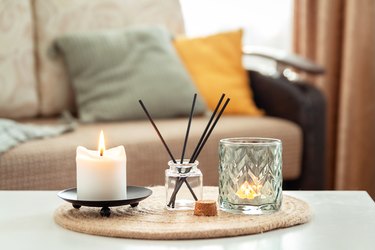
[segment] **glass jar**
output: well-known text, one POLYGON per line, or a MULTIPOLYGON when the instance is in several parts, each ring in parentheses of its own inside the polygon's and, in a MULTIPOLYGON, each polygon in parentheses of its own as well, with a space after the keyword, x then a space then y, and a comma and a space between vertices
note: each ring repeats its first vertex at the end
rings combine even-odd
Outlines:
POLYGON ((232 138, 220 140, 219 153, 220 162, 219 169, 219 205, 222 210, 235 213, 252 214, 264 214, 276 211, 280 208, 282 201, 282 145, 281 141, 277 139, 261 138, 232 138))
POLYGON ((173 161, 168 161, 169 169, 166 169, 165 174, 166 202, 166 206, 168 210, 193 210, 195 205, 195 200, 202 200, 203 186, 203 176, 198 166, 199 162, 189 163, 189 159, 185 159, 181 165, 180 160, 181 159, 177 159, 175 164, 173 161))

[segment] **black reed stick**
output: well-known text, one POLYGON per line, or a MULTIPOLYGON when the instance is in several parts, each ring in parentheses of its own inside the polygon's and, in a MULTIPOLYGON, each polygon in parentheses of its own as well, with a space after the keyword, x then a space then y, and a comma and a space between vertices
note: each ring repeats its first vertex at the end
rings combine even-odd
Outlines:
POLYGON ((218 115, 212 126, 209 131, 207 135, 203 141, 196 154, 193 159, 193 163, 196 160, 204 146, 211 134, 217 123, 225 109, 228 104, 230 100, 230 98, 228 98, 224 104, 224 105, 218 115))
MULTIPOLYGON (((180 164, 183 164, 186 148, 190 130, 191 124, 195 106, 197 95, 195 92, 193 99, 191 110, 188 123, 185 137, 183 147, 182 153, 180 161, 180 164)), ((184 181, 186 184, 194 199, 197 200, 198 200, 193 190, 187 180, 186 178, 184 181)), ((179 176, 176 183, 180 182, 180 178, 179 176)), ((173 206, 174 208, 174 204, 173 202, 173 206)))
POLYGON ((184 142, 183 147, 182 154, 180 162, 182 164, 184 159, 186 147, 190 130, 192 118, 194 111, 197 95, 198 94, 194 94, 193 102, 192 105, 190 114, 187 128, 184 142))
MULTIPOLYGON (((168 206, 172 206, 173 209, 175 207, 175 203, 177 194, 177 190, 180 190, 181 187, 184 182, 188 178, 184 177, 182 178, 178 178, 176 182, 175 187, 176 192, 174 191, 171 196, 170 203, 169 201, 168 206), (172 198, 173 196, 173 200, 172 198)), ((197 199, 194 200, 197 201, 197 199)))
MULTIPOLYGON (((189 163, 194 163, 195 159, 194 161, 192 161, 193 157, 197 152, 199 149, 200 145, 202 142, 210 126, 212 121, 216 114, 225 96, 225 94, 222 94, 220 99, 214 110, 214 111, 211 116, 208 123, 207 124, 205 129, 201 136, 199 141, 193 152, 192 156, 190 158, 189 163)), ((175 188, 171 196, 170 203, 169 201, 168 206, 173 205, 175 200, 175 196, 177 195, 178 185, 180 180, 179 179, 176 183, 175 188), (174 197, 174 199, 171 198, 174 197)), ((197 200, 196 198, 195 200, 197 200)))
POLYGON ((192 160, 197 157, 194 157, 196 154, 199 149, 200 146, 210 126, 212 121, 216 114, 225 96, 225 94, 222 94, 221 98, 220 98, 218 103, 214 110, 214 111, 211 116, 204 131, 201 136, 197 145, 194 151, 193 152, 192 156, 190 158, 190 163, 193 163, 195 160, 194 161, 192 160))
MULTIPOLYGON (((169 148, 161 134, 153 120, 147 109, 143 103, 142 100, 139 100, 139 102, 147 116, 154 128, 162 142, 165 148, 170 156, 172 160, 175 164, 177 163, 169 148)), ((197 199, 197 198, 195 194, 192 189, 188 183, 186 179, 182 180, 185 182, 189 189, 189 190, 194 198, 196 201, 197 199)))
MULTIPOLYGON (((209 130, 208 134, 205 137, 197 152, 194 157, 191 161, 195 162, 195 161, 199 155, 204 146, 211 134, 221 116, 222 115, 230 100, 230 98, 228 98, 220 111, 213 124, 209 130)), ((186 177, 182 177, 180 181, 181 183, 177 183, 179 184, 174 187, 178 190, 174 190, 173 194, 169 203, 170 205, 171 203, 173 204, 177 194, 182 185, 181 182, 182 183, 186 177)))
POLYGON ((158 129, 149 113, 142 101, 143 100, 139 100, 139 102, 147 116, 154 128, 163 144, 169 155, 174 163, 177 163, 170 150, 161 134, 158 129))

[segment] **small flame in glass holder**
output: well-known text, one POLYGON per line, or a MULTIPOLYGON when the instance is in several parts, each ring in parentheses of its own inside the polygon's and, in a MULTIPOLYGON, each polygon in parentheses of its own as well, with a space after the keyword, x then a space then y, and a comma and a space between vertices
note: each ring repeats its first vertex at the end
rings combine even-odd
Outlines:
POLYGON ((256 197, 261 195, 261 191, 262 185, 260 184, 251 184, 247 181, 245 181, 240 187, 236 193, 237 196, 242 199, 253 199, 256 197))

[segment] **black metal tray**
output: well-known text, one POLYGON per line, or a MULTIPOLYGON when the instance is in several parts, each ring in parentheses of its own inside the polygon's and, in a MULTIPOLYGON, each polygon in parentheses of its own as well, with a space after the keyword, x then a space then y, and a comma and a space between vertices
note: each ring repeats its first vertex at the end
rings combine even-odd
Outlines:
POLYGON ((139 203, 139 202, 148 197, 152 194, 151 190, 147 188, 134 186, 127 186, 127 199, 119 200, 94 201, 86 200, 77 200, 77 188, 71 188, 63 190, 58 193, 58 196, 62 199, 68 202, 72 203, 74 208, 78 209, 82 206, 95 207, 102 207, 100 214, 103 216, 109 217, 111 212, 109 207, 119 206, 126 205, 131 205, 131 207, 136 207, 139 203))

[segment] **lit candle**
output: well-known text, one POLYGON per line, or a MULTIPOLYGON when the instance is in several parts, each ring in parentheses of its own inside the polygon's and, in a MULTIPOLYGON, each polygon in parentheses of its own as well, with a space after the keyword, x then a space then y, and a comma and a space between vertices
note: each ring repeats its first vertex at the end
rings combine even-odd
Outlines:
POLYGON ((105 145, 103 131, 101 131, 99 141, 98 150, 89 150, 84 147, 80 146, 77 147, 76 161, 77 173, 77 198, 80 200, 117 200, 126 198, 126 156, 124 146, 119 146, 106 150, 105 145))
POLYGON ((242 199, 253 199, 261 194, 262 185, 258 183, 257 179, 256 181, 255 179, 254 184, 251 184, 247 181, 244 182, 240 187, 236 193, 237 196, 242 199))

